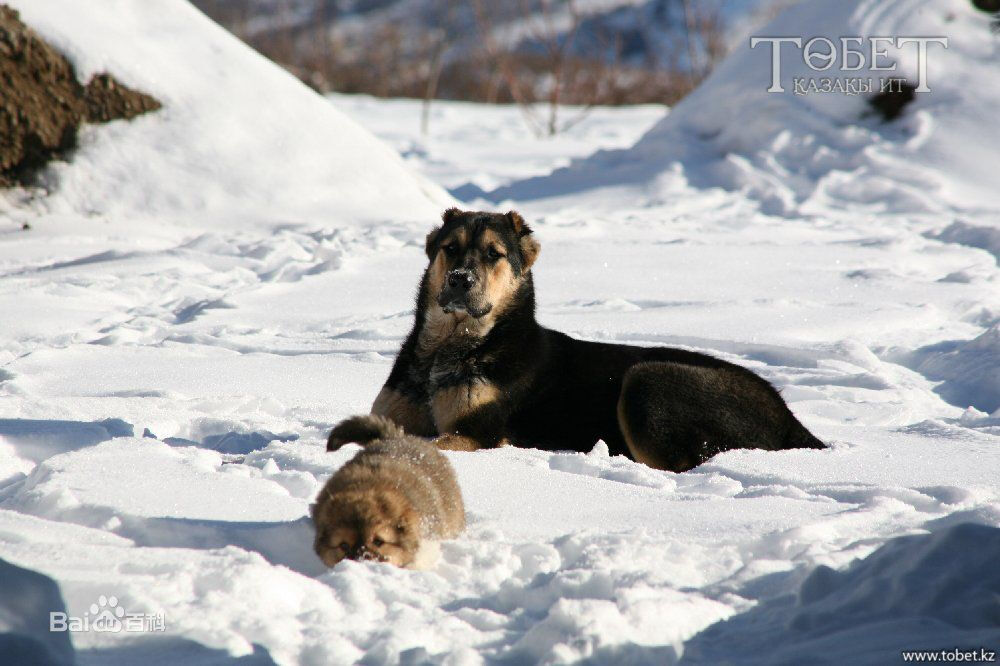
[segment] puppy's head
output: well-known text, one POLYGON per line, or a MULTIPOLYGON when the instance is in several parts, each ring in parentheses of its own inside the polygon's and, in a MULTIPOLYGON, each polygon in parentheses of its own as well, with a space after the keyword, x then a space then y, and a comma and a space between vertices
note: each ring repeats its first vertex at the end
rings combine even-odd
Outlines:
POLYGON ((426 242, 426 251, 430 262, 427 273, 429 296, 446 312, 479 319, 501 311, 527 278, 528 273, 540 250, 538 242, 533 238, 531 230, 518 212, 498 213, 463 211, 453 208, 443 214, 443 224, 429 233, 426 242))
POLYGON ((332 567, 343 559, 383 561, 405 568, 413 563, 420 543, 420 528, 419 515, 402 494, 391 488, 367 488, 331 494, 324 490, 313 509, 313 519, 316 530, 314 550, 327 566, 332 567))

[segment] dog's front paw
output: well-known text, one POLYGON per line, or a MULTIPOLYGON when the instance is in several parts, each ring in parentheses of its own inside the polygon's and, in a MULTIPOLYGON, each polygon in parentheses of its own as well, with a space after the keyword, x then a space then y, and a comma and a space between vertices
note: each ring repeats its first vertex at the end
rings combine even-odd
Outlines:
POLYGON ((335 451, 348 443, 357 443, 363 446, 375 440, 386 439, 405 436, 403 429, 387 418, 371 414, 352 416, 342 421, 331 430, 327 443, 327 451, 335 451))
POLYGON ((454 433, 446 433, 435 438, 432 442, 439 450, 460 451, 468 452, 477 451, 484 448, 479 442, 472 438, 454 433))

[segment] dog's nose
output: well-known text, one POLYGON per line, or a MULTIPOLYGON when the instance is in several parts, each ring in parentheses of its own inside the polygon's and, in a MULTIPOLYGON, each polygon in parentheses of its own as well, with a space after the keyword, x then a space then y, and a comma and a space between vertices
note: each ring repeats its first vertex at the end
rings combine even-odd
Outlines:
POLYGON ((448 273, 448 285, 454 289, 461 289, 467 292, 475 283, 476 279, 474 274, 469 271, 463 270, 455 270, 448 273))

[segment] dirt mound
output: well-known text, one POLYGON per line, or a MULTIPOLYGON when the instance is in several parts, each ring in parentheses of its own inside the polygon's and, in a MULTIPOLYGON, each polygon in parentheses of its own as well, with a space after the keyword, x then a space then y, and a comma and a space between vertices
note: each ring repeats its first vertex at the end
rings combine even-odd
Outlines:
POLYGON ((106 74, 95 75, 85 87, 78 82, 72 64, 21 21, 16 11, 0 4, 0 186, 26 181, 52 158, 61 156, 75 146, 77 130, 81 122, 106 122, 117 119, 129 119, 142 113, 160 108, 160 103, 151 96, 130 89, 106 74))

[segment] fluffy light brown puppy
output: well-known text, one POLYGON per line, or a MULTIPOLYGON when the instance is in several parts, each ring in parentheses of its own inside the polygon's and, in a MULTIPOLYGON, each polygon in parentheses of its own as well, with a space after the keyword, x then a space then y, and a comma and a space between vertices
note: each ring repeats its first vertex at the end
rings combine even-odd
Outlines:
POLYGON ((344 558, 381 561, 408 568, 424 568, 433 564, 437 554, 437 541, 457 536, 465 527, 464 503, 452 467, 435 446, 422 439, 406 435, 389 420, 374 415, 349 420, 360 431, 377 434, 377 438, 368 437, 348 438, 365 444, 365 448, 333 475, 320 492, 312 511, 316 534, 314 549, 324 564, 332 567, 344 558))

